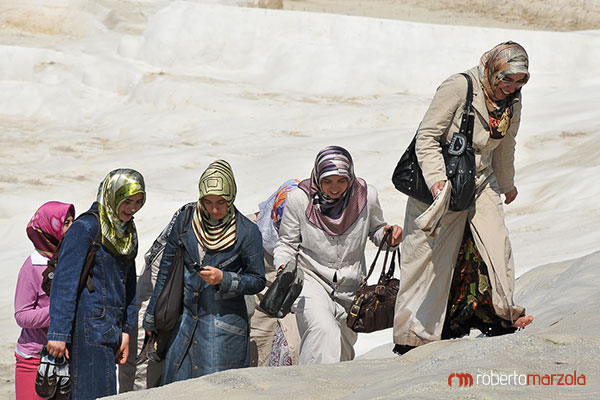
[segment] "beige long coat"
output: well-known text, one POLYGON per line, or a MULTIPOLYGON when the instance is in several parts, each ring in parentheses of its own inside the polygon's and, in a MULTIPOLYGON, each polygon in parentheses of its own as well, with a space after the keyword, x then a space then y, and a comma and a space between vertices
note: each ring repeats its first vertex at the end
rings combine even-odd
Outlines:
MULTIPOLYGON (((488 268, 493 293, 492 298, 495 311, 502 318, 513 321, 525 311, 513 303, 514 269, 512 250, 504 220, 503 204, 500 195, 514 189, 514 161, 515 137, 519 126, 521 110, 520 98, 514 103, 510 127, 504 139, 491 139, 489 131, 489 117, 476 67, 467 71, 473 81, 473 106, 475 110, 473 141, 475 152, 477 193, 474 206, 467 210, 458 212, 449 211, 442 217, 440 233, 435 237, 429 237, 415 226, 415 219, 428 208, 426 204, 410 198, 407 204, 404 225, 400 286, 396 302, 394 326, 394 342, 398 344, 416 346, 440 339, 443 326, 453 272, 466 224, 469 223, 477 247, 488 268)), ((441 180, 447 180, 440 144, 449 142, 455 132, 459 130, 467 89, 467 81, 462 75, 458 74, 450 77, 440 85, 419 128, 416 145, 417 155, 428 187, 441 180)))

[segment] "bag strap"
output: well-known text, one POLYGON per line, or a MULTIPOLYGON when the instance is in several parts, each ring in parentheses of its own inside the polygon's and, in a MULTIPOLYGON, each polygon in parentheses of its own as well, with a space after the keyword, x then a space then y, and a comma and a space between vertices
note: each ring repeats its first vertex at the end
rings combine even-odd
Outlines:
POLYGON ((56 249, 52 257, 47 263, 48 267, 55 269, 57 264, 58 259, 58 255, 60 251, 62 245, 63 239, 61 239, 58 244, 56 249))
POLYGON ((466 96, 466 101, 463 110, 464 112, 468 112, 470 111, 472 107, 473 93, 473 87, 472 78, 466 73, 459 73, 464 76, 467 81, 468 85, 467 95, 466 96))
POLYGON ((473 85, 471 77, 466 73, 461 73, 467 81, 468 86, 467 91, 465 103, 463 109, 463 111, 459 133, 463 134, 467 139, 469 148, 472 146, 472 141, 474 125, 474 118, 472 102, 473 98, 473 85))
MULTIPOLYGON (((183 226, 185 230, 191 219, 193 214, 193 209, 194 211, 195 207, 191 206, 186 209, 186 213, 184 221, 184 225, 183 226)), ((188 232, 186 231, 182 231, 182 233, 184 232, 188 232)))
POLYGON ((385 270, 385 267, 387 263, 388 254, 389 254, 390 245, 388 244, 388 240, 391 236, 392 232, 392 229, 390 229, 384 233, 384 236, 379 246, 378 250, 374 259, 369 269, 369 271, 365 278, 362 281, 360 285, 361 288, 365 286, 374 269, 378 258, 384 246, 388 245, 387 246, 384 260, 384 264, 382 274, 385 270))
POLYGON ((93 265, 96 253, 100 247, 102 243, 102 234, 99 214, 95 212, 89 211, 80 215, 77 219, 81 218, 82 216, 91 214, 95 217, 98 223, 97 231, 91 247, 87 254, 84 264, 82 272, 80 278, 78 288, 78 295, 82 292, 84 287, 86 286, 90 292, 94 292, 95 288, 91 278, 93 265))
POLYGON ((178 249, 181 248, 193 259, 193 257, 189 252, 183 242, 182 238, 183 234, 188 232, 187 227, 193 215, 195 208, 194 206, 190 206, 184 211, 186 212, 183 225, 182 230, 179 237, 178 245, 178 249))
MULTIPOLYGON (((392 256, 389 268, 386 273, 386 263, 384 263, 378 282, 375 288, 374 292, 377 297, 381 299, 385 298, 387 284, 393 277, 395 269, 395 258, 398 257, 398 263, 400 266, 400 252, 397 248, 392 254, 392 256)), ((389 247, 386 254, 389 253, 389 247)))
POLYGON ((397 249, 392 253, 392 256, 389 268, 388 269, 386 273, 385 269, 385 265, 380 276, 380 283, 388 280, 392 278, 394 274, 395 271, 396 261, 397 258, 398 266, 400 266, 401 260, 400 251, 401 250, 397 249))

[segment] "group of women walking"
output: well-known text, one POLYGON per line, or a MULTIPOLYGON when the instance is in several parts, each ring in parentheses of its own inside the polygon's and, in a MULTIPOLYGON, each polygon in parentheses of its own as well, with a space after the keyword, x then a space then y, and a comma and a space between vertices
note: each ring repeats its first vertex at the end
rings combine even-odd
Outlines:
MULTIPOLYGON (((162 384, 250 365, 251 327, 246 297, 260 293, 284 265, 294 260, 304 273, 303 290, 293 306, 294 323, 269 324, 257 308, 262 323, 252 323, 269 350, 258 355, 262 366, 273 357, 273 345, 285 343, 292 352, 278 352, 287 361, 272 365, 331 363, 353 359, 356 334, 346 326, 346 316, 355 293, 366 274, 365 248, 368 239, 379 246, 386 230, 391 230, 390 246, 402 245, 402 262, 393 333, 394 351, 400 354, 432 341, 461 336, 476 328, 488 335, 509 333, 532 322, 513 301, 514 263, 500 195, 508 205, 518 196, 514 181, 514 153, 521 108, 521 88, 529 79, 527 52, 519 45, 508 41, 483 54, 479 65, 467 71, 474 81, 475 128, 472 141, 476 152, 476 199, 465 211, 444 210, 435 236, 420 229, 414 221, 430 206, 415 199, 408 199, 404 227, 386 223, 376 189, 355 174, 353 158, 345 148, 331 145, 318 152, 309 178, 285 182, 249 219, 235 207, 237 186, 231 165, 222 159, 211 163, 200 177, 198 202, 191 205, 191 217, 180 211, 168 229, 153 291, 143 317, 143 327, 149 338, 156 334, 155 307, 178 249, 183 249, 184 276, 183 311, 170 340, 162 369, 162 384), (290 340, 279 341, 286 330, 295 335, 285 334, 290 340), (299 349, 292 338, 298 337, 299 349)), ((17 345, 16 399, 33 399, 36 371, 43 344, 52 357, 66 356, 70 361, 72 399, 92 399, 117 393, 115 363, 125 364, 129 350, 129 335, 137 326, 135 257, 139 248, 133 217, 147 200, 144 179, 136 170, 118 169, 107 174, 89 211, 69 226, 76 214, 71 204, 51 202, 40 207, 26 228, 35 249, 21 269, 15 299, 15 318, 23 329, 17 345), (42 273, 62 239, 49 298, 41 289, 42 273), (87 254, 94 244, 98 230, 102 239, 83 289, 78 286, 87 254)), ((417 134, 417 152, 421 169, 434 197, 442 190, 447 179, 440 147, 458 130, 467 84, 460 75, 452 75, 438 89, 417 134)))

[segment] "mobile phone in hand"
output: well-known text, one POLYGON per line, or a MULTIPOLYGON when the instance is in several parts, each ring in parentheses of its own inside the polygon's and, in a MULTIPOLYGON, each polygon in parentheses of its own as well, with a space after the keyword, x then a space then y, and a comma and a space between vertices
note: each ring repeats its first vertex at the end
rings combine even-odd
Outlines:
POLYGON ((199 264, 195 263, 193 263, 192 266, 197 272, 199 272, 205 269, 205 267, 199 264))

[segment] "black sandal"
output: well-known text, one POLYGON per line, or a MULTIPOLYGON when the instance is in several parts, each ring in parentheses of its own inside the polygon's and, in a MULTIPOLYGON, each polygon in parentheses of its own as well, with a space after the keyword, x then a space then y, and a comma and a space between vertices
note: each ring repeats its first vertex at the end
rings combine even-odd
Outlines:
POLYGON ((55 394, 53 400, 69 400, 71 395, 71 390, 70 367, 68 361, 65 356, 55 359, 56 372, 58 379, 58 387, 55 394))
POLYGON ((56 367, 54 363, 54 358, 49 353, 45 345, 40 352, 40 364, 36 373, 35 386, 35 390, 37 395, 43 398, 48 399, 52 398, 56 393, 58 380, 56 367))

